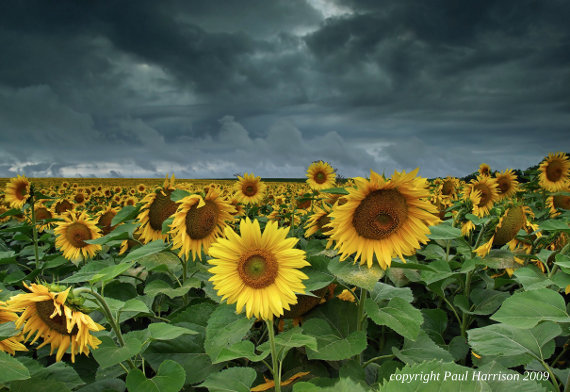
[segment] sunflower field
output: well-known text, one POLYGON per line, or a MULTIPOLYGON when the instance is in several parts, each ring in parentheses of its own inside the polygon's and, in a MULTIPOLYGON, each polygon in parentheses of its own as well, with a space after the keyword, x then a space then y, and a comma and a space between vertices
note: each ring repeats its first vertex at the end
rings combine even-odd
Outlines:
POLYGON ((396 171, 390 176, 371 170, 369 178, 341 179, 327 162, 316 161, 307 168, 306 181, 265 181, 248 172, 234 180, 118 179, 31 179, 21 176, 0 181, 0 391, 125 391, 136 392, 219 391, 501 391, 570 391, 570 249, 570 161, 566 153, 555 153, 527 171, 494 171, 484 162, 471 177, 424 179, 415 172, 396 171))

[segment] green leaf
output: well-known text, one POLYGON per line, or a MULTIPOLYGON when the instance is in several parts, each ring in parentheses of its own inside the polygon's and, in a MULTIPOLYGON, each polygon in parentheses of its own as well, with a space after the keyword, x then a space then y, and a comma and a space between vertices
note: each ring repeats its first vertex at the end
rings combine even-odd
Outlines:
POLYGON ((495 324, 480 328, 472 329, 468 331, 469 343, 476 353, 483 356, 488 355, 511 356, 524 354, 528 360, 526 363, 530 362, 533 358, 539 360, 546 360, 554 353, 555 347, 553 339, 561 334, 562 330, 560 326, 552 322, 547 321, 540 324, 531 329, 521 329, 503 324, 495 324))
POLYGON ((137 207, 133 206, 125 206, 114 216, 111 222, 111 226, 115 226, 121 223, 131 219, 134 219, 138 213, 137 207))
POLYGON ((510 293, 495 290, 476 288, 471 293, 470 297, 475 307, 470 314, 483 315, 489 315, 496 311, 506 299, 510 297, 510 293))
POLYGON ((233 344, 228 347, 224 347, 219 353, 216 358, 212 360, 212 364, 217 364, 239 358, 246 358, 251 361, 256 362, 260 361, 264 359, 269 355, 269 351, 264 352, 259 355, 255 353, 255 346, 251 341, 247 340, 243 340, 233 344))
POLYGON ((400 335, 412 340, 416 339, 419 333, 421 324, 423 323, 423 318, 421 312, 410 304, 405 300, 401 298, 394 298, 385 306, 380 308, 374 300, 368 298, 365 302, 365 310, 368 316, 378 325, 385 325, 400 335))
MULTIPOLYGON (((290 349, 297 347, 306 347, 314 350, 318 349, 317 341, 315 337, 304 334, 302 327, 295 327, 285 332, 279 333, 275 338, 276 350, 281 351, 280 360, 283 360, 290 349)), ((269 355, 270 351, 270 345, 269 341, 267 341, 259 346, 258 350, 263 352, 269 355)))
POLYGON ((96 381, 85 386, 77 390, 77 392, 99 392, 120 391, 125 391, 125 381, 115 378, 111 378, 109 379, 104 379, 96 381))
POLYGON ((364 265, 363 266, 347 262, 340 262, 338 257, 329 261, 328 270, 340 280, 350 285, 354 285, 372 291, 377 281, 384 276, 385 271, 381 269, 379 265, 375 264, 370 268, 364 265))
POLYGON ((436 244, 432 243, 430 243, 424 248, 417 251, 417 253, 422 255, 427 259, 433 260, 437 260, 444 259, 446 254, 444 249, 440 246, 436 244))
POLYGON ((477 264, 486 266, 490 268, 497 269, 507 269, 505 268, 517 269, 522 266, 514 260, 515 255, 510 250, 504 249, 492 249, 486 257, 482 259, 477 259, 477 264))
POLYGON ((549 279, 534 265, 530 265, 517 269, 514 271, 514 275, 517 281, 523 285, 524 289, 528 291, 546 287, 550 286, 553 282, 549 279))
POLYGON ((383 301, 390 300, 394 298, 400 298, 410 303, 414 300, 413 296, 412 291, 409 287, 404 287, 400 288, 381 282, 377 282, 374 287, 374 288, 370 293, 370 298, 380 305, 383 301))
POLYGON ((563 271, 570 274, 570 256, 565 255, 561 254, 557 254, 555 257, 555 261, 556 260, 554 264, 558 265, 563 271))
POLYGON ((125 338, 125 347, 120 347, 109 337, 103 335, 100 339, 101 343, 97 349, 92 351, 95 359, 99 364, 101 368, 106 368, 118 364, 131 358, 139 353, 144 343, 135 338, 125 338))
POLYGON ((194 278, 190 278, 185 281, 181 287, 174 288, 168 283, 162 280, 157 279, 152 281, 145 286, 144 291, 145 294, 153 297, 159 294, 163 294, 167 296, 172 299, 178 297, 185 295, 191 288, 199 288, 201 284, 200 280, 194 278))
POLYGON ((551 219, 543 222, 539 224, 540 230, 545 231, 562 231, 570 233, 570 225, 568 221, 566 221, 558 219, 551 219))
POLYGON ((223 304, 219 306, 211 315, 208 321, 206 332, 206 338, 204 344, 205 351, 215 364, 222 351, 226 348, 228 348, 241 341, 244 336, 248 333, 255 320, 246 318, 244 314, 236 314, 235 306, 223 304))
POLYGON ((176 362, 171 360, 165 360, 159 367, 156 375, 151 379, 147 379, 140 369, 132 369, 128 374, 126 380, 126 386, 129 391, 144 392, 179 392, 185 384, 186 374, 183 367, 176 362))
POLYGON ((19 331, 15 326, 14 322, 5 322, 1 324, 0 325, 0 341, 11 337, 16 335, 20 332, 19 331))
POLYGON ((62 283, 80 283, 89 281, 102 270, 107 268, 116 266, 112 260, 93 260, 83 266, 80 270, 76 272, 72 275, 60 281, 62 283))
POLYGON ((209 392, 249 392, 252 385, 256 378, 257 374, 255 370, 251 368, 237 367, 233 367, 211 375, 201 384, 198 387, 208 388, 209 392))
POLYGON ((15 251, 11 250, 7 251, 0 251, 0 265, 5 264, 11 264, 16 262, 16 260, 15 255, 16 255, 15 251))
POLYGON ((151 312, 147 305, 139 299, 135 298, 126 301, 123 306, 118 309, 122 312, 128 312, 147 313, 151 313, 151 312))
POLYGON ((137 260, 138 264, 144 267, 149 271, 159 271, 170 272, 174 274, 179 274, 182 269, 182 265, 180 259, 176 255, 169 251, 163 251, 161 252, 145 256, 137 260))
POLYGON ((405 339, 404 344, 401 350, 397 349, 396 347, 392 347, 392 351, 396 357, 405 363, 421 363, 419 362, 435 359, 442 360, 448 362, 452 362, 454 359, 451 354, 434 343, 424 331, 421 329, 415 341, 409 339, 405 339))
POLYGON ((59 387, 65 390, 70 390, 85 384, 85 383, 79 376, 73 367, 63 362, 57 362, 47 367, 43 367, 33 368, 32 366, 28 365, 31 375, 30 379, 22 381, 15 381, 11 383, 11 391, 33 391, 40 390, 51 391, 45 387, 46 382, 53 386, 59 384, 59 387))
POLYGON ((112 231, 108 234, 99 238, 91 240, 84 241, 89 244, 98 244, 102 245, 112 241, 120 240, 124 240, 130 238, 132 238, 134 230, 139 226, 133 223, 126 223, 119 226, 112 231))
POLYGON ((430 234, 427 235, 427 237, 433 240, 450 240, 462 237, 461 230, 457 228, 451 226, 451 224, 445 222, 435 226, 429 226, 430 234))
POLYGON ((178 202, 184 198, 190 195, 191 195, 191 193, 187 191, 180 189, 175 189, 170 195, 170 199, 175 202, 178 202))
POLYGON ((444 333, 447 327, 447 313, 440 309, 421 309, 422 314, 424 321, 422 328, 429 336, 435 342, 439 345, 445 345, 444 333))
POLYGON ((549 390, 535 381, 528 380, 523 380, 523 376, 517 372, 509 369, 494 361, 490 362, 478 367, 478 369, 472 371, 474 376, 481 378, 487 375, 503 374, 508 381, 494 380, 489 376, 485 381, 490 387, 492 391, 499 391, 507 389, 511 390, 515 390, 518 392, 546 392, 549 390), (508 388, 505 388, 505 384, 507 384, 508 388))
POLYGON ((194 335, 199 333, 195 331, 187 328, 184 328, 162 322, 158 323, 153 323, 148 326, 149 331, 152 338, 156 340, 169 340, 174 339, 182 335, 187 334, 194 335))
POLYGON ((334 188, 330 188, 322 190, 319 192, 322 193, 337 194, 344 195, 348 195, 349 193, 346 189, 338 187, 334 188))
POLYGON ((0 369, 2 369, 0 372, 0 385, 11 381, 20 380, 25 380, 30 378, 30 373, 27 367, 14 358, 8 354, 4 352, 0 351, 0 369))
POLYGON ((564 299, 561 295, 554 291, 549 289, 538 289, 514 294, 504 301, 501 307, 490 319, 500 322, 519 328, 531 328, 537 325, 540 321, 546 320, 563 323, 570 323, 570 316, 566 311, 566 307, 564 299))
POLYGON ((126 263, 132 261, 136 261, 136 260, 146 256, 160 252, 170 247, 170 245, 166 243, 162 240, 155 240, 141 247, 134 250, 127 255, 122 261, 122 263, 126 263))
MULTIPOLYGON (((335 277, 327 268, 331 259, 323 255, 312 255, 307 258, 307 260, 312 266, 305 267, 301 270, 310 278, 302 283, 306 286, 305 292, 309 292, 317 290, 327 286, 334 281, 335 277)), ((309 244, 311 244, 310 240, 309 244)))

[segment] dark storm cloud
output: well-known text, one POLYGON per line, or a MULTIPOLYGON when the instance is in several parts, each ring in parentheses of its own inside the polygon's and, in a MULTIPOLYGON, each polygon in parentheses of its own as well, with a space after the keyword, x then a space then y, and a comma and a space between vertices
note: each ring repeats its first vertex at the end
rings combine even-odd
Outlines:
POLYGON ((317 159, 329 160, 344 176, 367 175, 369 169, 388 172, 420 166, 422 176, 466 175, 484 161, 497 168, 533 166, 550 151, 569 150, 570 91, 570 4, 563 1, 483 1, 479 2, 390 0, 202 1, 76 2, 4 2, 0 4, 0 133, 0 176, 24 172, 29 175, 162 176, 166 171, 189 177, 227 177, 239 172, 254 171, 257 175, 302 177, 308 164, 317 159))

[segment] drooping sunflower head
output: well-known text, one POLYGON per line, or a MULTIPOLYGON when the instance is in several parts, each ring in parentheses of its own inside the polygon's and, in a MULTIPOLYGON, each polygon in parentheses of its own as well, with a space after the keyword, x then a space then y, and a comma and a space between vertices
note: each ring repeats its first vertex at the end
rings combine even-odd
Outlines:
POLYGON ((465 188, 464 198, 472 202, 473 206, 473 214, 479 217, 482 217, 488 215, 495 202, 499 201, 498 186, 496 179, 484 176, 478 176, 477 179, 472 180, 465 188))
POLYGON ((24 176, 17 175, 19 176, 13 178, 6 184, 5 191, 5 200, 9 204, 11 208, 22 208, 30 195, 30 189, 31 185, 28 179, 24 176))
POLYGON ((166 188, 158 188, 155 192, 151 192, 141 200, 142 206, 137 218, 140 223, 139 231, 141 240, 145 244, 152 241, 160 239, 166 239, 168 235, 162 233, 162 226, 165 220, 175 213, 180 204, 171 200, 171 195, 175 188, 170 188, 170 183, 168 183, 166 188))
POLYGON ((351 189, 346 197, 347 201, 343 206, 336 205, 329 216, 333 218, 328 227, 331 227, 330 236, 336 243, 335 249, 339 249, 343 261, 350 255, 356 253, 355 262, 360 258, 360 263, 372 268, 374 256, 383 270, 390 266, 392 257, 398 256, 405 262, 404 255, 410 255, 420 248, 420 243, 427 243, 427 236, 430 232, 428 226, 439 223, 436 208, 428 201, 429 193, 426 180, 417 176, 418 168, 409 174, 395 172, 391 179, 387 179, 371 170, 370 180, 356 178, 357 189, 351 189))
POLYGON ((89 244, 85 240, 92 240, 101 237, 101 231, 96 225, 95 221, 91 220, 84 211, 82 214, 74 213, 69 213, 64 216, 64 221, 58 223, 54 231, 56 238, 55 244, 58 249, 62 251, 65 258, 75 263, 93 257, 97 252, 101 250, 101 245, 89 244))
POLYGON ((555 154, 549 153, 548 157, 539 165, 539 183, 541 187, 550 192, 557 192, 567 188, 570 182, 570 162, 567 155, 561 152, 555 154))
POLYGON ((230 221, 233 219, 231 213, 235 211, 232 206, 223 199, 220 195, 220 191, 215 188, 211 188, 204 199, 199 195, 190 195, 181 200, 178 208, 175 214, 171 229, 173 249, 180 249, 179 255, 188 258, 191 251, 193 260, 196 260, 196 255, 201 260, 203 250, 206 254, 210 246, 215 239, 221 235, 223 229, 226 225, 226 221, 230 221))
POLYGON ((75 354, 89 355, 90 348, 95 349, 102 342, 90 333, 105 329, 101 325, 97 324, 87 315, 66 305, 67 300, 70 292, 70 288, 63 291, 53 291, 44 285, 31 283, 31 286, 24 285, 31 292, 17 295, 8 300, 8 304, 22 313, 15 322, 17 328, 21 328, 27 342, 35 334, 32 343, 40 338, 44 340, 37 348, 50 344, 51 346, 50 356, 57 350, 56 361, 60 361, 67 350, 70 348, 72 362, 75 362, 75 354))
POLYGON ((307 179, 306 181, 310 188, 314 190, 321 190, 335 187, 336 176, 335 169, 326 162, 320 161, 316 161, 311 164, 308 168, 306 173, 307 179))
POLYGON ((260 202, 265 195, 267 186, 261 181, 261 177, 256 177, 252 174, 245 173, 243 177, 238 176, 238 181, 235 185, 236 196, 238 197, 241 203, 248 204, 256 204, 260 202))
POLYGON ((485 163, 481 163, 478 171, 481 177, 482 176, 489 177, 491 174, 491 169, 489 165, 485 163))
POLYGON ((210 279, 218 293, 229 304, 236 303, 237 311, 241 312, 245 306, 247 318, 255 317, 267 320, 283 315, 284 310, 290 310, 290 305, 297 303, 297 293, 304 294, 303 280, 309 278, 299 269, 310 264, 305 260, 305 251, 294 248, 298 238, 286 238, 289 228, 279 228, 276 222, 268 222, 262 234, 258 220, 252 221, 247 218, 240 222, 240 234, 235 233, 229 225, 225 230, 225 238, 219 238, 211 245, 209 253, 213 258, 207 261, 214 266, 208 270, 214 275, 210 279))
POLYGON ((498 188, 497 187, 499 199, 503 199, 511 197, 517 193, 519 184, 516 174, 510 169, 508 169, 503 172, 497 173, 495 177, 497 182, 498 188))

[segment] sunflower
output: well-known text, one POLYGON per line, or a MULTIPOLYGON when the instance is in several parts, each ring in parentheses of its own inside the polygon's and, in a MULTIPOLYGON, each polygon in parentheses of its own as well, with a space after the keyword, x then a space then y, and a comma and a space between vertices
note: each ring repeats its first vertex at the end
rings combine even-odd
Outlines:
POLYGON ((141 183, 137 185, 136 189, 140 194, 141 192, 141 194, 146 192, 146 186, 142 183, 141 183))
POLYGON ((306 175, 307 177, 306 183, 314 190, 321 190, 331 188, 333 188, 335 184, 336 178, 335 170, 326 162, 320 161, 315 161, 308 167, 306 175))
POLYGON ((80 205, 85 205, 89 199, 89 195, 81 189, 77 189, 77 190, 73 196, 73 201, 77 206, 80 205))
POLYGON ((327 226, 331 221, 328 215, 331 212, 316 206, 313 214, 312 213, 304 227, 306 230, 304 236, 307 238, 315 233, 320 230, 322 234, 326 234, 332 229, 327 226))
POLYGON ((100 228, 103 235, 109 234, 116 226, 112 226, 112 221, 118 212, 118 208, 109 206, 107 206, 97 213, 96 225, 100 228))
POLYGON ((26 177, 18 175, 16 178, 11 178, 9 182, 6 184, 5 191, 5 200, 9 204, 11 208, 22 208, 30 195, 30 183, 26 177))
POLYGON ((508 169, 503 172, 497 173, 495 176, 498 186, 498 193, 499 199, 503 199, 511 197, 517 193, 518 189, 519 183, 515 174, 512 169, 508 169))
MULTIPOLYGON (((564 195, 558 194, 560 195, 552 195, 548 197, 546 201, 546 205, 549 209, 551 217, 555 217, 561 214, 558 209, 570 210, 570 196, 564 195)), ((566 192, 570 192, 570 188, 565 190, 566 192)))
POLYGON ((434 214, 438 212, 430 202, 424 199, 429 197, 426 180, 417 176, 418 168, 409 174, 394 172, 392 178, 388 180, 371 170, 370 180, 354 178, 358 188, 349 190, 346 204, 334 207, 330 215, 332 219, 330 236, 336 243, 335 249, 340 249, 341 261, 356 252, 355 263, 360 257, 360 265, 367 264, 371 269, 375 255, 378 263, 384 269, 390 266, 392 257, 397 255, 405 262, 404 255, 410 255, 420 248, 420 243, 427 243, 427 236, 430 232, 428 226, 437 224, 440 220, 434 214))
POLYGON ((62 215, 69 211, 71 211, 74 209, 74 205, 68 200, 64 198, 59 200, 58 200, 53 204, 52 209, 54 213, 58 215, 62 215))
POLYGON ((465 188, 464 198, 471 201, 473 205, 473 214, 479 217, 482 217, 488 215, 495 202, 497 202, 499 198, 498 189, 498 185, 496 179, 484 176, 478 176, 476 180, 472 180, 465 188))
POLYGON ((449 198, 453 200, 457 199, 458 192, 459 188, 459 180, 454 177, 446 177, 439 185, 437 190, 439 194, 445 197, 449 198))
POLYGON ((54 218, 52 211, 45 206, 42 202, 38 202, 34 207, 35 216, 38 230, 41 232, 51 228, 54 223, 53 221, 47 222, 43 222, 54 218))
POLYGON ((244 215, 244 210, 243 206, 239 201, 239 199, 234 192, 231 195, 226 197, 226 202, 230 204, 234 209, 231 213, 231 215, 235 218, 237 218, 244 215))
POLYGON ((549 153, 548 157, 539 165, 539 183, 541 187, 548 191, 553 192, 561 191, 568 187, 569 183, 570 167, 570 162, 567 155, 564 153, 560 152, 555 154, 549 153))
POLYGON ((134 206, 138 203, 138 199, 136 197, 132 196, 128 196, 123 199, 123 206, 134 206))
POLYGON ((78 310, 74 310, 66 305, 66 301, 69 294, 70 288, 54 294, 47 286, 32 283, 30 287, 24 284, 30 293, 20 294, 13 297, 8 301, 9 305, 23 312, 15 322, 17 328, 23 328, 23 333, 27 342, 35 332, 32 344, 41 337, 44 341, 37 347, 40 348, 48 344, 51 344, 51 356, 57 348, 56 361, 60 361, 67 350, 71 346, 71 361, 75 363, 75 355, 79 353, 89 355, 90 347, 96 350, 101 341, 89 333, 105 329, 101 325, 97 324, 87 315, 78 310))
POLYGON ((166 179, 162 187, 150 193, 141 200, 142 206, 137 218, 140 223, 139 231, 141 241, 145 244, 152 241, 162 239, 166 239, 168 235, 162 233, 162 228, 163 222, 176 212, 179 204, 171 200, 170 196, 174 190, 174 175, 171 180, 166 179))
POLYGON ((90 219, 84 211, 80 215, 76 213, 70 213, 64 216, 64 222, 58 223, 54 231, 56 238, 55 244, 57 248, 61 250, 65 258, 75 263, 84 259, 91 258, 101 249, 101 245, 89 244, 84 241, 101 237, 101 230, 97 227, 95 222, 90 219))
MULTIPOLYGON (((5 206, 1 204, 0 205, 0 216, 7 212, 9 209, 5 206)), ((4 217, 0 217, 0 223, 2 223, 6 222, 10 220, 11 216, 6 216, 4 217)))
POLYGON ((485 163, 481 163, 481 164, 478 171, 481 177, 482 176, 489 177, 491 174, 491 170, 489 165, 485 163))
MULTIPOLYGON (((14 355, 16 351, 27 351, 27 348, 20 342, 23 337, 20 333, 18 335, 7 338, 0 341, 0 351, 10 353, 8 354, 14 355)), ((4 323, 11 322, 15 322, 18 318, 16 311, 13 307, 9 306, 4 302, 0 300, 0 325, 4 323)))
POLYGON ((260 202, 263 198, 265 194, 266 190, 266 184, 262 182, 260 176, 256 177, 252 174, 245 173, 243 177, 238 176, 238 181, 234 186, 237 196, 241 203, 248 204, 256 204, 260 202))
POLYGON ((226 221, 231 221, 233 218, 231 214, 234 211, 232 206, 220 197, 220 191, 214 187, 210 187, 208 193, 204 199, 199 195, 190 195, 181 200, 177 210, 169 233, 173 235, 172 241, 174 250, 180 248, 179 256, 184 255, 187 260, 191 250, 193 260, 195 260, 197 254, 200 261, 202 258, 202 249, 206 254, 210 246, 215 239, 222 234, 222 230, 226 225, 226 221))
POLYGON ((247 318, 255 317, 267 320, 283 315, 284 310, 290 310, 290 306, 297 303, 296 293, 303 294, 305 287, 302 282, 307 276, 298 269, 311 265, 305 260, 305 251, 294 248, 299 238, 286 238, 290 228, 278 228, 277 222, 268 222, 262 234, 258 220, 252 221, 247 218, 240 222, 240 235, 236 234, 230 226, 226 227, 224 233, 226 238, 220 238, 210 246, 209 254, 212 258, 207 262, 215 266, 208 270, 214 275, 208 280, 212 281, 217 292, 229 304, 237 303, 237 311, 241 312, 245 306, 247 318))

